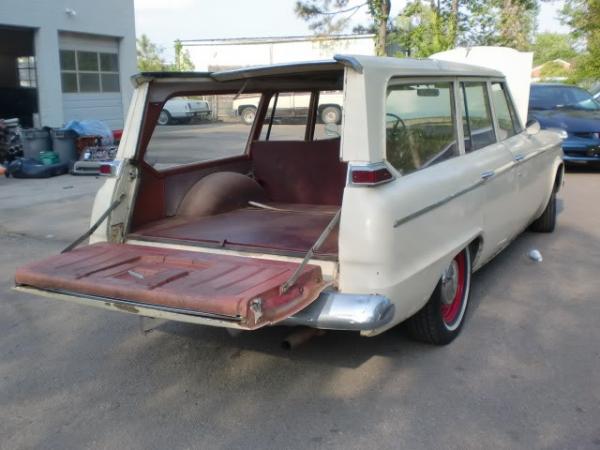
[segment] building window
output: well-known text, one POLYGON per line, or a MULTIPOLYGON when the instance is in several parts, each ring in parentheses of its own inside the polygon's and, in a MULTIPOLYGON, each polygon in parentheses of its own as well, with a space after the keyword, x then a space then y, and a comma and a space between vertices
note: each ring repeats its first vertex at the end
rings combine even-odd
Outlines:
POLYGON ((36 74, 35 61, 35 57, 31 56, 26 56, 22 57, 18 57, 17 60, 18 73, 19 83, 20 87, 33 88, 37 86, 36 74))
POLYGON ((103 53, 86 51, 60 50, 60 61, 62 85, 63 92, 68 93, 78 93, 120 92, 118 61, 118 55, 115 53, 103 53))

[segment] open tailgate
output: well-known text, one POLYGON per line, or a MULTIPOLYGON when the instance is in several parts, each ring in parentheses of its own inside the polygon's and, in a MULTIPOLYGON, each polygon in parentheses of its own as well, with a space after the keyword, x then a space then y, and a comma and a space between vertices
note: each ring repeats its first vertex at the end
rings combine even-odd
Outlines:
POLYGON ((306 265, 294 285, 284 295, 280 291, 281 287, 298 267, 298 263, 125 244, 100 243, 87 246, 23 266, 16 271, 16 283, 18 287, 33 288, 41 293, 55 293, 57 298, 84 298, 96 306, 120 305, 122 310, 155 317, 167 317, 151 311, 177 313, 168 317, 175 319, 186 315, 217 320, 224 326, 230 323, 239 328, 254 329, 281 321, 301 310, 314 301, 325 286, 320 267, 315 265, 306 265))

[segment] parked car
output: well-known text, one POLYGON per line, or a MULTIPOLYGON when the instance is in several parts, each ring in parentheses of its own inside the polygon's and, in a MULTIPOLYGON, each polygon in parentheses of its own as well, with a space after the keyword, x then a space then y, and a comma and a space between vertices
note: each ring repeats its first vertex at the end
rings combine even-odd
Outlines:
POLYGON ((574 86, 559 84, 532 84, 531 88, 529 106, 529 117, 538 121, 543 128, 555 128, 563 130, 563 140, 564 161, 568 163, 586 164, 595 163, 600 163, 600 104, 584 89, 574 86))
POLYGON ((164 105, 162 110, 159 115, 157 122, 160 125, 166 125, 176 123, 188 123, 194 118, 207 119, 210 117, 211 111, 209 103, 203 100, 196 100, 183 97, 176 97, 168 100, 164 105))
MULTIPOLYGON (((297 118, 306 118, 309 110, 311 95, 308 93, 301 93, 287 92, 278 96, 277 105, 277 116, 274 118, 279 120, 297 118)), ((320 93, 317 118, 321 122, 327 124, 340 124, 342 116, 342 108, 343 96, 339 92, 325 92, 320 93)), ((254 120, 261 97, 260 95, 255 95, 234 99, 233 106, 234 115, 239 116, 242 121, 248 125, 252 124, 254 120)))
POLYGON ((337 56, 334 60, 252 68, 180 77, 140 75, 116 161, 101 168, 109 177, 98 192, 93 209, 90 244, 75 248, 85 235, 60 254, 17 269, 16 286, 19 291, 150 317, 245 330, 274 325, 299 325, 319 329, 352 330, 371 337, 404 322, 414 338, 434 344, 447 344, 455 338, 463 326, 471 292, 471 274, 493 258, 526 228, 545 233, 555 230, 556 196, 564 178, 560 136, 554 131, 541 130, 536 122, 525 129, 517 117, 506 81, 500 72, 468 65, 430 60, 337 56), (196 155, 196 162, 160 167, 149 164, 146 153, 153 128, 150 119, 158 116, 162 102, 176 94, 238 93, 242 88, 260 95, 253 124, 239 147, 241 155, 208 160, 196 155), (274 122, 267 116, 270 100, 280 92, 321 92, 343 89, 344 114, 338 138, 315 138, 316 101, 311 101, 304 132, 294 141, 270 132, 274 122))

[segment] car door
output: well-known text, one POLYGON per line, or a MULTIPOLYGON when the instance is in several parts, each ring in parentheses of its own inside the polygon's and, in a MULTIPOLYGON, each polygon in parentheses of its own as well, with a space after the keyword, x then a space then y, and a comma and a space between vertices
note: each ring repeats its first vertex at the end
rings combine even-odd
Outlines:
POLYGON ((510 96, 505 83, 493 80, 490 84, 490 94, 492 101, 495 119, 495 126, 499 141, 503 144, 510 153, 514 164, 513 170, 515 179, 513 196, 514 200, 511 210, 516 222, 516 232, 519 232, 528 225, 544 200, 547 189, 546 181, 547 177, 542 175, 552 166, 546 163, 539 153, 539 148, 531 138, 523 131, 518 119, 510 96))
POLYGON ((465 151, 471 178, 477 184, 480 192, 481 210, 483 225, 484 244, 480 260, 484 260, 492 256, 506 245, 519 226, 513 212, 515 197, 515 175, 512 169, 514 165, 512 155, 502 143, 498 142, 488 92, 486 81, 462 81, 460 85, 460 91, 459 95, 463 129, 465 151))

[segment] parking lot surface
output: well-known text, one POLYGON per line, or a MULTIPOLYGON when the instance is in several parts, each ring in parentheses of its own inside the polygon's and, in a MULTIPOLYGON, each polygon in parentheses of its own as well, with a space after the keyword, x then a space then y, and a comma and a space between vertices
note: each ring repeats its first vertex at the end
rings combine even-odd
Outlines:
POLYGON ((558 228, 552 235, 525 233, 475 276, 466 328, 453 344, 438 348, 408 341, 398 329, 374 338, 363 338, 351 333, 329 332, 292 351, 281 350, 280 344, 289 329, 274 328, 230 336, 225 330, 168 322, 146 335, 140 331, 138 317, 11 292, 15 268, 21 264, 57 253, 87 228, 93 196, 101 179, 64 176, 46 180, 0 180, 0 449, 26 448, 71 449, 98 448, 127 449, 245 448, 512 449, 600 449, 600 206, 600 170, 569 172, 559 200, 558 228), (545 258, 539 264, 528 259, 527 251, 537 247, 545 258))

